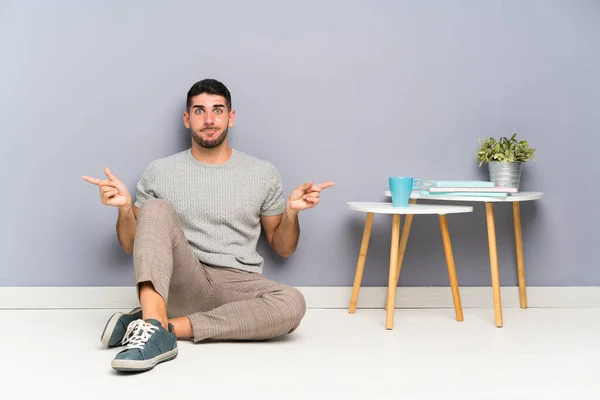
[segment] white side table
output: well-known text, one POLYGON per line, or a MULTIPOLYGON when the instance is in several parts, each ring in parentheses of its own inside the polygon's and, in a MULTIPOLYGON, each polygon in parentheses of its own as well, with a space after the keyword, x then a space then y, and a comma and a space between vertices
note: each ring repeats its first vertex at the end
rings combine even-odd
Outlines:
POLYGON ((386 329, 393 329, 396 290, 404 256, 413 215, 418 214, 438 214, 452 293, 457 321, 463 321, 463 314, 454 262, 446 214, 472 212, 474 208, 469 206, 435 205, 415 204, 412 199, 408 207, 393 207, 391 203, 381 202, 347 202, 348 206, 354 210, 366 212, 367 214, 352 293, 349 309, 349 313, 355 313, 369 242, 374 214, 392 214, 393 218, 389 268, 388 291, 386 305, 386 329), (403 231, 400 238, 400 215, 407 215, 403 231))
MULTIPOLYGON (((411 196, 412 201, 416 201, 416 199, 425 199, 438 202, 439 201, 474 202, 485 203, 488 235, 492 288, 494 305, 495 323, 496 327, 503 327, 503 322, 498 263, 498 257, 493 203, 512 203, 514 231, 515 237, 517 265, 519 287, 520 307, 524 309, 527 308, 526 285, 524 266, 520 211, 520 202, 538 200, 543 196, 543 192, 520 192, 503 198, 487 197, 456 196, 448 195, 420 195, 418 191, 414 191, 411 196)), ((389 197, 392 197, 389 190, 384 193, 389 197)), ((408 239, 408 231, 406 235, 408 239)))

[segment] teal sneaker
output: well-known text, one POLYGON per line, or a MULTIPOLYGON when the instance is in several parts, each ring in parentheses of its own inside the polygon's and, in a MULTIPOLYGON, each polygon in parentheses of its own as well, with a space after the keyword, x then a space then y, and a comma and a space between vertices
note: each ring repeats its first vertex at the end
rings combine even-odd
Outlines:
POLYGON ((132 332, 127 332, 127 328, 131 322, 142 318, 142 311, 141 307, 138 307, 127 313, 119 312, 113 314, 106 324, 101 336, 101 342, 106 347, 115 347, 121 345, 123 341, 127 339, 127 336, 132 332))
POLYGON ((177 338, 173 331, 173 324, 168 324, 169 331, 164 329, 159 321, 152 319, 145 320, 140 319, 130 323, 127 330, 132 332, 124 342, 128 347, 116 355, 112 362, 112 367, 119 371, 131 372, 146 371, 151 369, 159 363, 174 359, 178 355, 177 338))

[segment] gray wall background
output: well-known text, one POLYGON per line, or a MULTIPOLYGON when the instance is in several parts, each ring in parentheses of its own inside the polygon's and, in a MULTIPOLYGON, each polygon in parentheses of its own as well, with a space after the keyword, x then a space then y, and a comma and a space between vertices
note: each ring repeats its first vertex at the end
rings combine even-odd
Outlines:
MULTIPOLYGON (((537 148, 538 163, 527 163, 521 189, 546 192, 541 202, 522 204, 527 285, 600 285, 598 252, 600 216, 597 205, 600 79, 600 3, 593 1, 311 1, 294 2, 233 0, 226 2, 172 1, 161 5, 143 1, 4 1, 0 3, 0 80, 1 162, 0 286, 132 285, 132 259, 119 248, 115 232, 117 210, 100 204, 97 189, 79 178, 83 175, 102 176, 105 164, 133 190, 148 162, 188 147, 191 142, 181 120, 187 90, 196 81, 208 76, 221 80, 231 89, 238 122, 231 132, 231 146, 275 163, 283 177, 286 194, 306 179, 336 181, 317 208, 301 214, 301 242, 296 255, 280 260, 261 242, 266 276, 297 286, 352 286, 365 215, 348 210, 346 201, 381 201, 390 175, 401 174, 430 179, 487 179, 487 171, 474 158, 479 138, 517 133, 537 148)), ((448 216, 459 280, 462 286, 490 286, 484 206, 478 204, 473 214, 448 216)), ((448 285, 438 221, 435 216, 416 217, 400 282, 401 286, 448 285)), ((364 286, 386 286, 392 218, 376 216, 363 282, 364 286)), ((502 286, 517 284, 510 205, 500 205, 496 209, 502 286)))

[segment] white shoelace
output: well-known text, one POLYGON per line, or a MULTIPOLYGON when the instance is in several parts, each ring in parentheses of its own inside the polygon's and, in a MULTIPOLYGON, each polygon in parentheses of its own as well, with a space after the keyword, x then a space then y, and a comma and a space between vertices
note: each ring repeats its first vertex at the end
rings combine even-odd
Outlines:
POLYGON ((122 341, 122 344, 127 344, 128 349, 138 348, 139 349, 143 349, 145 344, 150 338, 155 331, 159 329, 157 326, 147 324, 144 320, 140 319, 139 320, 133 321, 129 324, 126 332, 122 341))

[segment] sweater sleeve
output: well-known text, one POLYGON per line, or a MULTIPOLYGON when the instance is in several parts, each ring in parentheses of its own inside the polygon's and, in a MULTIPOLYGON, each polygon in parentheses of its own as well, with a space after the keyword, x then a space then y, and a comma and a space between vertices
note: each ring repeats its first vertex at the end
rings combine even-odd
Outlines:
POLYGON ((281 176, 275 167, 270 164, 267 173, 267 180, 269 184, 267 195, 261 207, 261 216, 272 216, 281 214, 284 212, 286 203, 283 197, 283 189, 281 176))
POLYGON ((134 207, 140 208, 145 201, 150 198, 158 198, 156 190, 157 172, 155 162, 152 162, 144 171, 141 178, 138 183, 136 190, 136 199, 134 203, 134 207))

